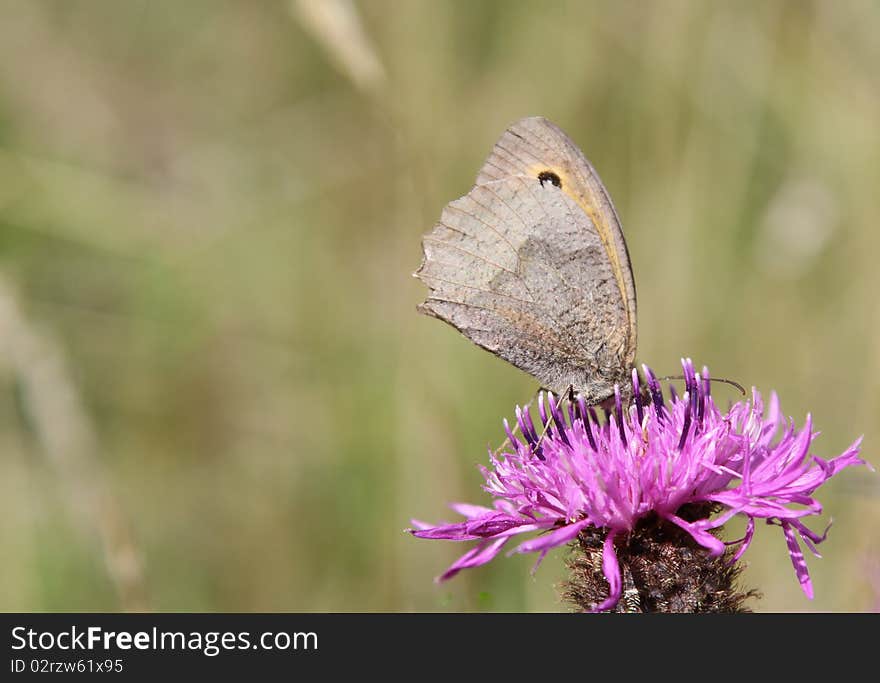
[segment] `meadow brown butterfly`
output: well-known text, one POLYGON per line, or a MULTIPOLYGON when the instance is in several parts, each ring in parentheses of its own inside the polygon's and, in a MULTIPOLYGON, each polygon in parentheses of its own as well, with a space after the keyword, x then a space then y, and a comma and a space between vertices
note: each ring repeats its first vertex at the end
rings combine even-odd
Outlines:
POLYGON ((504 132, 478 174, 475 186, 464 196, 447 204, 434 228, 423 239, 423 262, 415 274, 431 289, 418 310, 451 324, 470 340, 536 378, 543 387, 561 395, 572 389, 594 405, 612 397, 617 382, 625 392, 636 351, 636 294, 629 256, 617 213, 606 190, 589 161, 564 132, 543 117, 530 117, 517 121, 504 132))

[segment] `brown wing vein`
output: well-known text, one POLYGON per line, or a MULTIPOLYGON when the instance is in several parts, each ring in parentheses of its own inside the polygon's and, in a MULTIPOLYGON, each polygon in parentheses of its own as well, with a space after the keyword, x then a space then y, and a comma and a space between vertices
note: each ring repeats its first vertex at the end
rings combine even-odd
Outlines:
MULTIPOLYGON (((509 321, 514 328, 521 329, 516 324, 514 318, 519 316, 510 315, 513 311, 508 312, 494 308, 472 303, 441 298, 433 296, 429 296, 425 302, 437 302, 468 307, 488 312, 503 317, 509 321)), ((541 338, 550 338, 555 344, 557 349, 568 355, 572 358, 579 358, 580 354, 571 348, 561 339, 555 333, 553 329, 547 327, 536 318, 529 316, 532 325, 541 329, 542 333, 541 338)), ((525 337, 520 343, 539 350, 543 347, 537 344, 528 344, 528 337, 525 337)), ((465 329, 482 329, 469 327, 465 329)))
MULTIPOLYGON (((493 226, 474 214, 450 203, 446 208, 455 210, 478 221, 486 226, 502 239, 510 248, 514 255, 518 257, 518 252, 511 242, 500 232, 493 226)), ((473 197, 471 197, 472 201, 483 208, 487 208, 475 200, 473 197)), ((465 233, 459 230, 463 234, 476 238, 476 235, 465 233)), ((447 227, 452 227, 447 225, 443 223, 447 227)))
MULTIPOLYGON (((534 304, 534 301, 529 301, 497 291, 487 289, 473 285, 466 284, 431 275, 423 275, 423 279, 435 281, 479 291, 491 295, 495 295, 530 306, 534 304)), ((443 266, 448 266, 452 268, 456 268, 456 265, 433 259, 432 260, 436 263, 443 266)), ((464 304, 466 302, 454 302, 464 304)))
POLYGON ((518 277, 518 274, 514 271, 502 265, 488 259, 478 254, 463 248, 458 245, 435 238, 432 238, 427 236, 423 238, 423 242, 429 242, 458 250, 459 251, 491 265, 495 267, 518 277))
MULTIPOLYGON (((497 193, 492 185, 497 182, 505 182, 509 179, 516 178, 523 184, 544 213, 547 220, 552 221, 551 217, 543 203, 535 194, 529 176, 517 174, 508 177, 501 181, 492 181, 481 186, 487 189, 517 217, 527 231, 533 231, 534 226, 528 224, 517 210, 512 207, 502 196, 497 193)), ((561 272, 551 264, 542 261, 538 261, 518 255, 520 261, 525 261, 539 265, 556 277, 562 285, 573 291, 580 292, 583 296, 588 296, 587 292, 581 288, 572 284, 564 278, 561 272)), ((525 280, 521 279, 530 296, 534 299, 534 295, 525 280)), ((550 318, 559 326, 563 325, 559 319, 551 315, 550 318)), ((571 207, 566 203, 567 216, 572 217, 571 207)), ((489 211, 492 210, 477 202, 476 203, 489 211)))

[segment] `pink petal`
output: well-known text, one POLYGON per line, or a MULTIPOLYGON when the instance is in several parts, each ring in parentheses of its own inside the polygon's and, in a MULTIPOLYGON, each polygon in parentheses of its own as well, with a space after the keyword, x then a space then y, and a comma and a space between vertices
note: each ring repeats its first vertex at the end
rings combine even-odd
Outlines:
POLYGON ((667 514, 662 516, 691 534, 695 541, 709 550, 712 556, 717 556, 722 554, 725 548, 724 543, 719 539, 701 527, 693 523, 688 522, 673 514, 667 514))
POLYGON ((783 529, 792 563, 799 582, 804 592, 809 599, 813 599, 814 596, 813 589, 808 570, 803 554, 798 544, 794 529, 788 523, 784 522, 781 525, 783 529))
POLYGON ((622 592, 622 583, 619 563, 616 554, 614 543, 616 532, 611 531, 606 538, 603 547, 603 573, 609 584, 609 597, 604 601, 593 608, 593 612, 600 612, 608 610, 616 606, 620 599, 622 592))
POLYGON ((581 530, 590 524, 590 520, 585 519, 575 523, 567 525, 546 534, 522 543, 516 548, 514 552, 522 553, 548 550, 552 548, 566 543, 576 537, 581 530))
POLYGON ((495 512, 493 509, 477 505, 458 502, 456 503, 450 503, 449 507, 456 512, 467 518, 473 518, 488 514, 495 512))
POLYGON ((500 538, 492 541, 483 542, 463 555, 457 560, 441 575, 434 580, 439 583, 450 579, 463 569, 480 566, 489 562, 499 553, 501 549, 508 540, 508 538, 500 538))
POLYGON ((750 517, 747 526, 746 532, 743 538, 738 541, 732 542, 728 544, 741 543, 740 547, 733 556, 730 561, 730 565, 738 561, 749 547, 753 537, 755 529, 755 521, 753 517, 750 517))

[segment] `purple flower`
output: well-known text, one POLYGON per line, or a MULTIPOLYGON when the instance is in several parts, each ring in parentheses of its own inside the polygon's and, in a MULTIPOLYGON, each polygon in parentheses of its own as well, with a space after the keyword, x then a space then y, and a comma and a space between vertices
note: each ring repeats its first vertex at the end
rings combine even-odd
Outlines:
POLYGON ((528 410, 516 409, 519 439, 505 421, 509 450, 498 456, 490 453, 491 468, 481 467, 486 482, 483 488, 494 497, 493 508, 458 503, 452 506, 466 521, 434 526, 414 520, 411 533, 420 538, 478 542, 455 562, 437 580, 449 579, 463 569, 482 565, 492 560, 513 537, 535 531, 539 534, 518 544, 511 552, 536 552, 539 563, 550 549, 599 532, 603 538, 600 569, 610 589, 606 599, 592 606, 595 611, 612 610, 621 598, 624 583, 616 548, 641 520, 655 517, 680 528, 713 557, 721 556, 730 544, 731 561, 738 560, 751 543, 757 518, 781 527, 797 578, 808 598, 814 594, 799 540, 814 553, 826 536, 810 530, 802 520, 823 510, 812 494, 825 482, 847 466, 866 463, 858 457, 860 438, 838 457, 826 460, 809 453, 815 433, 809 415, 801 431, 782 415, 775 392, 766 409, 760 394, 753 388, 751 401, 736 402, 725 414, 713 402, 707 368, 697 374, 690 359, 684 366, 685 393, 679 398, 670 387, 671 401, 665 402, 660 383, 648 367, 643 366, 648 391, 641 393, 637 371, 633 370, 633 402, 624 410, 618 389, 614 408, 603 422, 581 398, 561 409, 553 396, 538 399, 542 428, 536 429, 528 410), (727 545, 716 536, 718 528, 737 514, 747 518, 746 536, 727 545), (696 519, 682 511, 684 506, 708 511, 696 519))

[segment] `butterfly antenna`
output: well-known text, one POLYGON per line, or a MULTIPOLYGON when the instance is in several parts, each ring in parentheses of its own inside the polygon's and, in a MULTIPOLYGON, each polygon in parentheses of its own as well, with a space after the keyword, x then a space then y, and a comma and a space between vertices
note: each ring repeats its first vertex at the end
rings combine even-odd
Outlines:
MULTIPOLYGON (((732 386, 739 390, 742 395, 745 396, 746 392, 745 388, 737 382, 731 379, 723 378, 710 377, 709 382, 718 382, 727 384, 732 386)), ((672 376, 666 376, 658 378, 658 381, 680 380, 684 381, 686 378, 682 375, 676 375, 672 376)))

